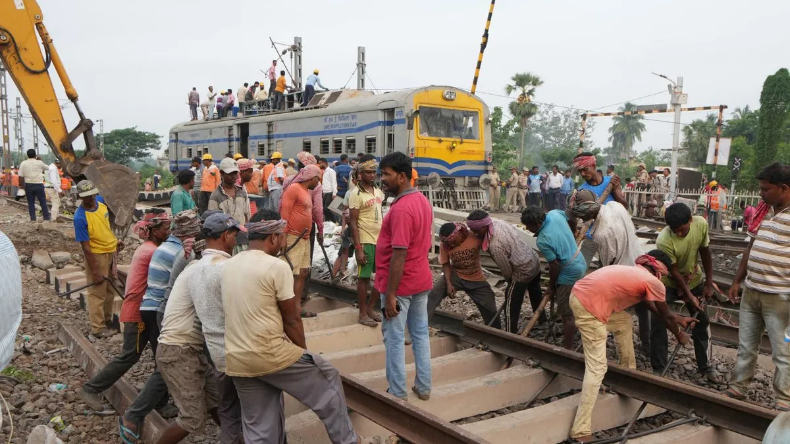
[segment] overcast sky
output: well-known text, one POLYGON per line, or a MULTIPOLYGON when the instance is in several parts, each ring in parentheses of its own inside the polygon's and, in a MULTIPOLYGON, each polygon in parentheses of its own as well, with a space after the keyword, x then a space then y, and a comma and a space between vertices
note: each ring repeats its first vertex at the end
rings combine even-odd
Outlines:
MULTIPOLYGON (((357 46, 367 47, 368 88, 395 89, 436 84, 470 88, 489 2, 485 0, 402 0, 395 2, 348 0, 273 3, 256 1, 163 0, 39 0, 46 24, 89 118, 104 120, 105 131, 133 126, 162 135, 164 148, 170 126, 188 118, 187 92, 196 85, 203 101, 207 86, 235 91, 243 82, 261 80, 275 54, 268 39, 291 44, 295 35, 303 38, 305 75, 319 67, 323 84, 333 89, 345 86, 355 68, 357 46)), ((496 4, 477 91, 490 107, 508 105, 503 90, 513 73, 530 70, 545 80, 535 97, 536 102, 613 112, 624 101, 661 92, 635 102, 640 104, 667 103, 666 81, 650 74, 655 71, 673 78, 683 75, 690 106, 718 105, 758 107, 763 79, 790 62, 788 20, 790 5, 788 0, 652 1, 547 1, 501 0, 496 4)), ((647 120, 647 131, 637 149, 671 147, 672 124, 647 120)), ((601 117, 593 137, 598 147, 606 146, 611 119, 601 117)), ((73 106, 65 110, 69 130, 77 123, 73 106)), ((24 126, 27 147, 32 146, 30 120, 24 126)), ((684 113, 682 122, 704 117, 704 113, 684 113)), ((12 109, 17 92, 11 83, 8 100, 12 109)), ((54 72, 50 69, 60 97, 66 98, 54 72)), ((647 118, 671 122, 671 113, 647 118)), ((354 77, 347 84, 353 88, 357 84, 354 77)))

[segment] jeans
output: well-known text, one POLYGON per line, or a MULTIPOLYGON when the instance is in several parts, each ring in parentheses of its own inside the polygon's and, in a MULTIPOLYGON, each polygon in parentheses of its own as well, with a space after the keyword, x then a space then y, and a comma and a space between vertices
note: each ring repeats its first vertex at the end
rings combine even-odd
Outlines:
POLYGON ((210 198, 212 191, 200 191, 199 196, 199 201, 197 204, 199 214, 202 215, 207 209, 210 198))
MULTIPOLYGON (((661 371, 667 366, 668 342, 666 326, 664 321, 655 314, 651 314, 650 360, 653 371, 661 371)), ((711 346, 710 337, 709 318, 704 310, 697 316, 698 322, 692 330, 692 336, 699 373, 705 373, 709 370, 708 351, 711 346)), ((666 286, 666 300, 668 304, 682 298, 676 288, 666 286)), ((692 289, 691 293, 699 298, 703 294, 704 282, 692 289)), ((698 312, 689 304, 685 305, 692 317, 698 312)))
POLYGON ((307 85, 305 88, 305 92, 304 92, 303 96, 302 107, 306 107, 315 94, 315 90, 313 85, 307 85))
POLYGON ((744 289, 739 312, 739 344, 736 364, 731 374, 732 387, 745 395, 753 378, 763 332, 767 329, 768 334, 772 348, 772 356, 776 368, 774 372, 773 386, 777 401, 790 402, 790 347, 784 341, 784 331, 790 323, 790 294, 769 294, 747 288, 744 289))
POLYGON ((190 109, 191 117, 192 115, 192 120, 197 120, 197 109, 198 105, 196 104, 190 103, 189 105, 190 109))
POLYGON ((279 212, 280 202, 282 194, 282 189, 270 190, 269 201, 268 200, 269 205, 268 208, 274 211, 279 212))
MULTIPOLYGON (((386 352, 386 377, 389 385, 388 392, 402 399, 407 398, 404 339, 404 329, 407 324, 411 336, 414 359, 416 369, 415 382, 415 387, 420 394, 429 394, 431 390, 431 358, 427 308, 429 290, 410 296, 400 296, 396 298, 402 310, 395 318, 383 319, 382 330, 386 352)), ((386 297, 381 297, 381 307, 384 311, 386 297)))
POLYGON ((560 208, 559 200, 560 194, 560 188, 550 188, 547 192, 547 205, 549 211, 560 208))
POLYGON ((281 92, 275 91, 274 94, 274 104, 273 106, 274 110, 282 110, 284 106, 284 94, 281 92))
POLYGON ((535 207, 540 207, 541 205, 541 193, 537 192, 538 193, 529 192, 528 195, 528 206, 535 207))
POLYGON ((561 192, 559 198, 559 206, 556 208, 564 210, 567 208, 567 200, 570 194, 571 193, 567 193, 561 192))
POLYGON ((43 217, 46 221, 50 220, 50 213, 46 201, 46 196, 45 189, 43 184, 29 184, 25 183, 24 187, 27 200, 29 213, 31 221, 36 221, 36 217, 35 200, 37 199, 42 209, 43 217))
POLYGON ((717 230, 719 227, 719 211, 710 210, 708 213, 708 217, 709 229, 712 230, 717 230))

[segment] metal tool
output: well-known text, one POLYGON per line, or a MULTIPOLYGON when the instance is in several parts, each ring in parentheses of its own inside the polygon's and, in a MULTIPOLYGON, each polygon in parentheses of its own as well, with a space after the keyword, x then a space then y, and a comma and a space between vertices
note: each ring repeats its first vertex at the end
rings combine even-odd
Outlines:
POLYGON ((104 281, 107 281, 116 293, 123 299, 125 298, 123 294, 115 285, 111 278, 105 276, 102 281, 89 283, 74 289, 61 293, 56 294, 59 297, 65 297, 70 295, 74 293, 85 289, 99 284, 104 281))
POLYGON ((327 266, 329 270, 330 276, 332 280, 333 283, 335 278, 333 271, 333 268, 329 261, 327 253, 323 244, 323 241, 317 239, 317 242, 319 245, 323 254, 327 266))
MULTIPOLYGON (((633 427, 635 423, 641 415, 648 404, 647 402, 642 402, 639 409, 635 413, 628 425, 623 431, 621 437, 620 444, 626 443, 629 439, 628 434, 633 427)), ((667 363, 659 376, 663 378, 668 371, 676 356, 682 346, 683 346, 679 341, 671 354, 667 363)), ((700 313, 704 312, 707 304, 702 303, 699 310, 694 314, 693 318, 697 320, 700 313)), ((693 328, 694 324, 692 323, 685 328, 684 332, 688 334, 693 328)))

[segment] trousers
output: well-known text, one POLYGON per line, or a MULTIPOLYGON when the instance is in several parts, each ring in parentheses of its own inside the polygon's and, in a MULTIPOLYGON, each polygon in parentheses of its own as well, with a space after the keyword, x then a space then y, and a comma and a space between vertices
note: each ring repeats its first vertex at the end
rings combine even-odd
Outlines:
MULTIPOLYGON (((484 322, 487 326, 492 321, 497 311, 495 295, 490 285, 487 281, 469 281, 461 278, 453 271, 451 277, 451 283, 455 290, 463 291, 470 297, 477 307, 481 314, 484 322)), ((428 296, 427 311, 429 320, 443 299, 447 297, 447 287, 445 277, 441 276, 435 283, 428 296)), ((496 318, 490 326, 501 329, 501 320, 496 318)))
POLYGON ((513 333, 518 333, 518 325, 520 320, 521 310, 526 293, 529 293, 530 304, 535 315, 546 317, 541 313, 536 313, 542 299, 542 291, 540 286, 541 272, 539 270, 536 276, 530 282, 509 282, 505 292, 506 295, 509 296, 510 302, 504 309, 506 322, 505 327, 505 331, 513 333))
POLYGON ((314 86, 310 85, 306 85, 302 103, 302 106, 305 107, 309 104, 310 100, 314 97, 315 93, 315 91, 314 86))
POLYGON ((528 205, 534 207, 540 207, 541 195, 542 194, 538 192, 536 193, 531 192, 529 193, 528 194, 528 205))
POLYGON ((325 425, 330 441, 334 444, 358 444, 358 439, 350 419, 339 372, 319 355, 305 351, 298 361, 283 370, 257 377, 232 377, 241 405, 244 442, 248 444, 262 444, 283 443, 285 438, 285 426, 283 392, 286 392, 315 412, 325 425))
MULTIPOLYGON (((661 371, 666 367, 668 351, 668 337, 665 323, 660 317, 651 313, 650 361, 653 371, 661 371)), ((692 336, 699 373, 706 373, 709 367, 708 353, 711 346, 710 337, 709 318, 704 310, 697 316, 698 322, 692 330, 692 336)), ((675 288, 666 286, 666 302, 670 303, 682 299, 675 288)), ((698 297, 702 295, 704 282, 691 290, 692 294, 698 297)), ((697 312, 691 305, 687 304, 690 315, 694 316, 697 312)))
POLYGON ((576 325, 581 335, 585 360, 585 371, 583 380, 581 397, 571 431, 571 438, 575 438, 592 435, 591 422, 594 404, 597 399, 600 386, 608 368, 606 353, 607 332, 612 332, 615 338, 620 364, 632 369, 636 368, 635 358, 632 335, 632 317, 624 311, 612 313, 607 323, 604 323, 594 316, 571 294, 569 303, 574 316, 576 325))
MULTIPOLYGON (((143 388, 135 399, 132 404, 126 411, 124 415, 127 420, 136 424, 141 424, 146 416, 155 408, 164 402, 166 402, 169 395, 166 383, 157 368, 147 379, 143 388)), ((156 320, 157 311, 141 311, 141 317, 143 321, 150 330, 150 338, 156 338, 152 340, 152 350, 155 356, 160 332, 156 320)))
MULTIPOLYGON (((401 307, 400 313, 391 319, 384 318, 382 322, 382 329, 386 354, 386 377, 389 385, 388 392, 404 400, 409 396, 406 387, 405 350, 405 329, 407 325, 412 341, 412 348, 415 366, 415 387, 420 394, 430 394, 432 386, 431 377, 431 357, 427 307, 428 295, 428 291, 409 296, 397 296, 397 302, 401 307)), ((386 302, 386 298, 382 297, 380 302, 383 311, 386 302)))
POLYGON ((489 204, 492 211, 498 211, 500 208, 500 204, 501 194, 500 187, 498 184, 495 186, 489 186, 489 204))
POLYGON ((790 347, 784 341, 784 331, 790 323, 790 294, 779 295, 760 292, 746 287, 740 304, 739 321, 739 344, 736 364, 731 375, 732 386, 737 390, 745 395, 753 379, 763 331, 767 330, 772 348, 772 357, 776 368, 774 372, 773 385, 776 399, 786 402, 790 402, 790 347))
POLYGON ((46 201, 46 196, 45 189, 43 184, 26 184, 24 186, 28 206, 29 214, 31 221, 36 221, 36 213, 35 202, 37 199, 42 209, 43 219, 46 221, 50 220, 50 213, 46 201))
POLYGON ((53 188, 50 187, 45 189, 46 195, 49 199, 51 204, 51 208, 50 212, 52 221, 56 221, 59 215, 60 207, 60 197, 58 192, 53 188))
POLYGON ((517 211, 518 205, 519 197, 518 188, 511 187, 506 189, 506 197, 505 212, 512 212, 517 211))
MULTIPOLYGON (((92 286, 87 289, 87 300, 89 319, 91 326, 91 333, 96 334, 106 327, 106 323, 112 320, 113 310, 113 303, 115 294, 108 291, 108 283, 104 280, 102 283, 92 286)), ((93 253, 99 273, 103 276, 109 276, 114 253, 93 253)), ((84 260, 85 268, 85 274, 87 282, 93 282, 93 271, 89 261, 84 260)))

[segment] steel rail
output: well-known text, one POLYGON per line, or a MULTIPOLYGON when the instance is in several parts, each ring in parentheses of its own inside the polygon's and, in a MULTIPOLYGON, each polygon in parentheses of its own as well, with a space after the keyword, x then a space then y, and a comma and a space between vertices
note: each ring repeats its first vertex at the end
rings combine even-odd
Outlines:
MULTIPOLYGON (((685 414, 691 409, 706 417, 711 424, 760 441, 777 412, 749 403, 728 398, 717 393, 694 386, 655 376, 648 373, 610 364, 603 383, 620 394, 647 402, 665 409, 685 414)), ((454 313, 439 309, 434 314, 431 320, 431 326, 444 332, 459 336, 465 341, 485 344, 491 351, 521 360, 536 359, 544 369, 580 380, 584 377, 585 366, 583 355, 546 343, 525 338, 469 321, 454 313)), ((357 299, 351 289, 327 284, 313 279, 311 286, 325 297, 350 303, 357 299)))
POLYGON ((489 442, 465 430, 458 426, 433 415, 407 402, 400 400, 393 396, 367 387, 362 382, 351 376, 342 376, 343 388, 348 407, 352 410, 391 431, 408 442, 418 444, 484 444, 489 442))

